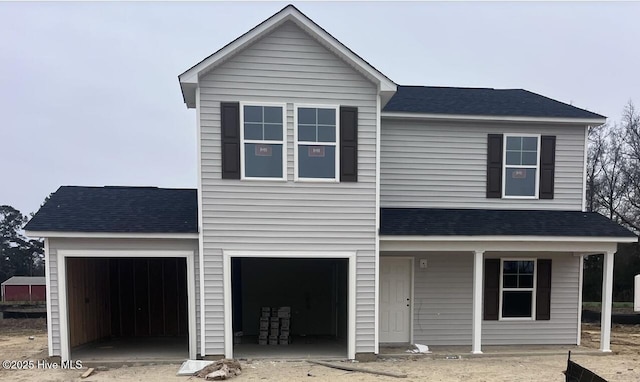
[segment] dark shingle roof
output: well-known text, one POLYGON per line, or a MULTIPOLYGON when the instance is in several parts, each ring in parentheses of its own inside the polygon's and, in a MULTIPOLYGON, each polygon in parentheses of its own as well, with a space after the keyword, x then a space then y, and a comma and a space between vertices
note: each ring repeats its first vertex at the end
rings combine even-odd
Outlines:
POLYGON ((40 209, 24 228, 30 231, 88 232, 182 233, 197 233, 197 191, 193 189, 167 189, 151 187, 89 187, 61 186, 40 209))
POLYGON ((604 116, 582 109, 521 89, 462 88, 452 87, 398 86, 397 91, 384 108, 384 112, 404 112, 434 114, 497 116, 553 117, 568 118, 602 119, 604 116))
POLYGON ((410 235, 447 236, 451 235, 470 236, 508 235, 543 236, 611 237, 636 237, 633 233, 616 223, 597 213, 591 212, 543 210, 494 210, 472 209, 439 209, 381 208, 380 235, 410 235))

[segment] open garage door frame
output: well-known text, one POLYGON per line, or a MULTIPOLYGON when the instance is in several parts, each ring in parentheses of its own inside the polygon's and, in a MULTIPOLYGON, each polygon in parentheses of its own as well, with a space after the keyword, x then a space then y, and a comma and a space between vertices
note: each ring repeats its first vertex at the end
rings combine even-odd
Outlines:
POLYGON ((189 350, 189 359, 196 359, 196 311, 195 276, 194 251, 182 250, 72 250, 57 250, 58 262, 58 282, 59 302, 60 310, 59 314, 60 320, 60 338, 61 356, 62 360, 70 360, 70 334, 68 316, 67 291, 66 258, 74 257, 99 258, 186 258, 187 268, 187 299, 189 350))
POLYGON ((223 277, 224 299, 224 318, 225 358, 233 358, 232 298, 231 265, 231 259, 238 257, 271 258, 277 258, 322 259, 348 259, 348 273, 347 334, 347 355, 349 359, 355 359, 356 322, 355 318, 356 310, 356 252, 303 252, 281 251, 223 251, 223 277))

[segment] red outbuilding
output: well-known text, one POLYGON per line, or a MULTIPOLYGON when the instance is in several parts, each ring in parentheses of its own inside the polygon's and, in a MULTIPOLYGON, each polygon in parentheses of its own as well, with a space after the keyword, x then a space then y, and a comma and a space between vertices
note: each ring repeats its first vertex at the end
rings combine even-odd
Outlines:
POLYGON ((46 284, 45 277, 13 276, 1 284, 2 301, 46 301, 46 284))

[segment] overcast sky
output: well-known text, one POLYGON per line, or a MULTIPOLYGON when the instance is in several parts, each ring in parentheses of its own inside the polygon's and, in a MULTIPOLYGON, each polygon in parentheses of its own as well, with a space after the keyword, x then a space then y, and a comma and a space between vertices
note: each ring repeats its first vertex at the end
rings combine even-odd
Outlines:
MULTIPOLYGON (((82 3, 64 3, 0 3, 0 187, 0 204, 10 204, 26 213, 35 212, 45 197, 62 185, 150 185, 166 187, 197 187, 195 111, 185 108, 176 76, 281 9, 287 3, 82 3)), ((301 3, 296 4, 300 10, 398 84, 473 87, 522 88, 608 116, 610 121, 617 121, 628 99, 640 104, 640 3, 440 3, 422 2, 400 3, 301 3)))

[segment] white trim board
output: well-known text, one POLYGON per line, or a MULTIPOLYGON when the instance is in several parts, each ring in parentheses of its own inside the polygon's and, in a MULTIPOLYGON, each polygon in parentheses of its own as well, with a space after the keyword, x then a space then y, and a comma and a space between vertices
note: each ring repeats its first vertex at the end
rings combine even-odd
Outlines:
POLYGON ((529 236, 515 235, 509 236, 505 235, 501 236, 497 235, 485 236, 446 235, 435 235, 431 236, 421 235, 380 235, 380 241, 411 241, 434 242, 442 241, 461 242, 529 242, 559 242, 608 243, 631 243, 639 241, 637 237, 596 237, 564 236, 529 236))
POLYGON ((149 233, 127 232, 73 232, 51 231, 25 231, 25 234, 29 237, 54 238, 120 238, 124 239, 128 238, 143 239, 199 239, 199 233, 149 233))
POLYGON ((380 251, 409 251, 426 252, 430 251, 451 252, 466 252, 481 251, 486 252, 490 251, 503 252, 507 251, 512 252, 558 252, 581 253, 594 253, 615 252, 617 248, 617 242, 555 242, 533 241, 497 241, 493 242, 477 241, 409 241, 380 241, 380 251))
POLYGON ((204 255, 204 229, 203 204, 202 169, 202 157, 201 142, 202 136, 201 119, 200 88, 196 88, 196 114, 197 136, 197 160, 198 182, 197 188, 198 208, 198 251, 199 269, 200 325, 200 352, 201 356, 205 356, 206 330, 206 322, 204 313, 205 311, 205 301, 204 296, 205 292, 204 255))
MULTIPOLYGON (((46 291, 47 323, 48 351, 49 357, 53 356, 53 337, 52 318, 51 295, 50 259, 51 258, 49 242, 49 239, 45 238, 44 241, 44 250, 45 272, 45 278, 46 282, 45 285, 46 291)), ((4 297, 4 288, 3 290, 3 299, 4 297)))
POLYGON ((63 361, 70 360, 70 343, 69 330, 66 279, 66 258, 71 257, 99 257, 120 258, 143 257, 155 258, 160 257, 181 257, 186 259, 187 271, 187 289, 189 340, 189 357, 194 360, 197 354, 196 327, 195 290, 195 279, 194 252, 187 250, 74 250, 58 249, 57 252, 59 314, 60 326, 60 355, 63 361))
POLYGON ((229 251, 223 250, 223 273, 224 307, 224 346, 226 358, 233 358, 233 330, 231 270, 231 258, 236 257, 281 258, 289 259, 296 258, 303 258, 312 259, 316 258, 329 259, 348 259, 348 306, 347 310, 348 324, 348 334, 347 357, 350 359, 355 359, 356 345, 356 321, 355 317, 356 313, 356 252, 310 252, 302 251, 298 252, 276 251, 229 251))

